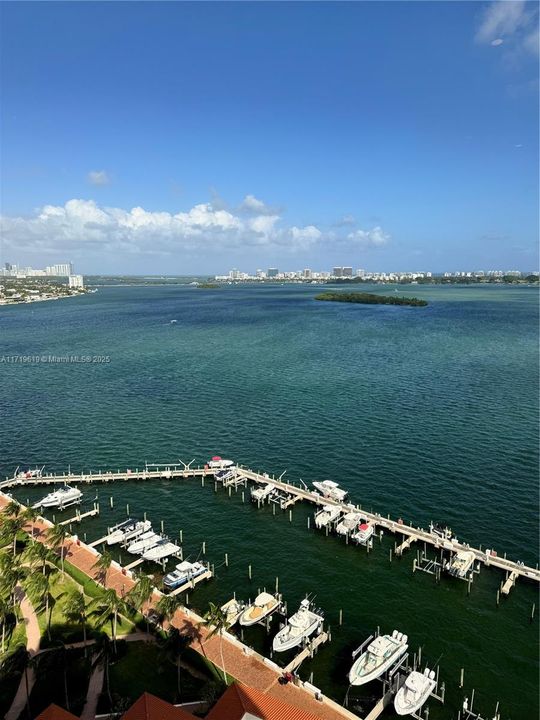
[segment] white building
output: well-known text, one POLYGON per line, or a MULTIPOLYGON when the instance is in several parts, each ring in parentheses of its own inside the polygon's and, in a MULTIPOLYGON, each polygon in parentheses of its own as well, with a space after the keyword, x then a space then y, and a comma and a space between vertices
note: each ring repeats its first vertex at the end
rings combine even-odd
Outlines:
POLYGON ((83 277, 82 275, 69 275, 69 287, 72 288, 80 288, 80 289, 84 288, 84 284, 83 277))

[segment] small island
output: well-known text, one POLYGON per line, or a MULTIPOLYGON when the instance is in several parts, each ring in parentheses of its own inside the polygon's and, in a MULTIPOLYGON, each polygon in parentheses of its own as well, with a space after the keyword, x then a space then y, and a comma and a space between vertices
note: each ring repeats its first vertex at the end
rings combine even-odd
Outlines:
POLYGON ((197 283, 197 288, 202 289, 216 289, 220 288, 219 284, 207 282, 202 282, 204 283, 197 283))
POLYGON ((416 307, 421 307, 429 305, 426 300, 415 298, 379 295, 378 294, 354 292, 349 293, 335 292, 325 292, 315 296, 315 300, 353 303, 370 304, 399 305, 404 305, 416 307))

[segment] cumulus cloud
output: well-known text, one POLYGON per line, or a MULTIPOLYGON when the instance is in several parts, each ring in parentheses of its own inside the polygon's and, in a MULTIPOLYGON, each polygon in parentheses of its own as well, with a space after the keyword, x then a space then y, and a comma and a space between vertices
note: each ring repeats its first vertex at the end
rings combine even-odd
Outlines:
POLYGON ((538 11, 537 7, 522 0, 496 0, 485 7, 475 37, 476 41, 480 44, 488 44, 494 47, 498 47, 504 43, 510 43, 515 50, 538 54, 538 11))
POLYGON ((365 230, 359 229, 348 234, 348 239, 361 247, 380 247, 386 245, 390 240, 390 235, 384 232, 380 226, 376 226, 370 230, 365 230))
POLYGON ((93 185, 100 186, 106 185, 110 183, 110 178, 108 174, 104 169, 100 171, 90 171, 87 176, 88 182, 93 185))

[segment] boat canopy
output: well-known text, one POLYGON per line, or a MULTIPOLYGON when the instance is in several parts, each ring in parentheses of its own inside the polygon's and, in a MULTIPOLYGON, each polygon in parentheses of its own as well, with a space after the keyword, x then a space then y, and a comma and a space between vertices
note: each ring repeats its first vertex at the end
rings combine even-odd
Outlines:
POLYGON ((175 566, 178 571, 184 572, 188 572, 193 570, 196 569, 196 563, 192 563, 188 561, 184 561, 175 566))
POLYGON ((255 598, 254 605, 259 606, 267 605, 269 603, 275 600, 274 596, 266 592, 262 592, 255 598))

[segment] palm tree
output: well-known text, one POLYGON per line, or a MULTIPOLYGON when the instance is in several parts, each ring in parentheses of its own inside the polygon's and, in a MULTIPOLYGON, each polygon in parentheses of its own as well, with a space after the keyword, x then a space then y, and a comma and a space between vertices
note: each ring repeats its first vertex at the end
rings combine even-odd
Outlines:
POLYGON ((24 510, 23 515, 24 518, 27 523, 31 523, 31 531, 30 536, 33 544, 35 542, 34 533, 34 524, 40 515, 39 511, 35 508, 29 507, 24 510))
POLYGON ((175 627, 170 627, 165 643, 161 649, 163 658, 175 664, 177 671, 177 701, 180 702, 181 696, 181 659, 183 654, 193 641, 193 637, 189 635, 183 634, 175 627))
POLYGON ((36 670, 36 676, 46 680, 50 678, 51 680, 61 672, 63 676, 64 692, 64 701, 66 710, 70 710, 67 676, 68 654, 64 643, 59 642, 45 652, 41 652, 33 657, 30 664, 36 670))
POLYGON ((9 600, 14 608, 17 618, 17 612, 18 604, 16 601, 16 588, 24 579, 27 575, 28 569, 21 564, 19 557, 13 556, 6 553, 0 553, 0 594, 9 596, 9 600))
POLYGON ((50 543, 52 548, 56 551, 60 549, 62 575, 64 575, 64 545, 66 538, 70 536, 69 532, 63 525, 52 525, 54 526, 47 531, 47 539, 50 543))
POLYGON ((56 557, 53 551, 41 542, 36 542, 26 547, 22 556, 24 561, 32 567, 39 566, 43 575, 45 575, 48 568, 49 574, 57 571, 56 563, 56 557))
POLYGON ((58 599, 64 595, 62 592, 57 598, 51 593, 51 575, 35 574, 31 574, 26 581, 26 589, 33 604, 45 611, 47 622, 47 635, 50 642, 51 639, 50 628, 52 617, 52 613, 58 599))
POLYGON ((171 623, 176 611, 181 605, 181 601, 179 596, 163 595, 158 602, 156 606, 156 611, 161 619, 162 627, 164 622, 171 623))
POLYGON ((200 625, 205 626, 209 631, 207 637, 209 639, 216 635, 218 635, 220 639, 220 652, 222 664, 222 668, 225 684, 228 684, 223 653, 223 633, 228 630, 230 624, 227 618, 227 614, 218 606, 211 602, 209 604, 209 610, 206 612, 200 625))
POLYGON ((4 511, 5 514, 11 517, 16 517, 22 512, 22 507, 20 503, 13 499, 5 506, 4 511))
POLYGON ((92 604, 93 606, 92 614, 97 616, 96 623, 97 627, 103 627, 107 622, 111 622, 111 627, 114 651, 116 654, 117 625, 119 613, 125 612, 125 602, 119 597, 114 589, 107 589, 102 596, 94 600, 92 604))
POLYGON ((79 623, 82 629, 84 646, 84 654, 87 658, 87 651, 86 642, 87 638, 86 633, 86 625, 88 617, 85 594, 78 589, 74 589, 68 593, 64 602, 64 615, 69 622, 79 623))
MULTIPOLYGON (((154 591, 154 587, 151 579, 144 574, 126 595, 126 602, 134 606, 141 613, 144 606, 150 599, 154 591)), ((146 623, 147 633, 149 632, 148 621, 147 615, 145 613, 144 615, 146 623)))
POLYGON ((11 630, 16 622, 16 618, 13 605, 10 598, 0 597, 0 624, 2 628, 1 647, 1 654, 3 655, 5 648, 5 642, 6 630, 11 630))
POLYGON ((17 534, 21 531, 25 524, 25 521, 22 515, 19 514, 15 516, 11 516, 2 520, 2 526, 0 530, 0 544, 4 545, 12 545, 13 555, 16 555, 16 550, 17 534))
POLYGON ((16 676, 24 673, 26 692, 26 711, 28 720, 30 720, 31 716, 29 698, 29 691, 28 670, 31 660, 31 656, 29 652, 23 644, 19 644, 15 649, 4 658, 0 666, 0 676, 5 677, 16 676))
POLYGON ((106 692, 109 700, 109 707, 112 708, 113 703, 110 689, 109 670, 110 662, 113 656, 113 648, 109 638, 106 633, 102 632, 96 642, 95 648, 96 650, 92 669, 99 664, 103 665, 104 671, 106 692))
POLYGON ((95 568, 99 570, 97 577, 98 581, 102 583, 105 588, 106 586, 106 580, 107 572, 112 562, 112 556, 108 551, 104 550, 102 554, 98 558, 92 567, 93 570, 95 568))

